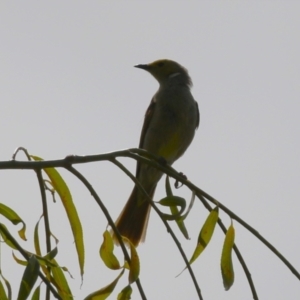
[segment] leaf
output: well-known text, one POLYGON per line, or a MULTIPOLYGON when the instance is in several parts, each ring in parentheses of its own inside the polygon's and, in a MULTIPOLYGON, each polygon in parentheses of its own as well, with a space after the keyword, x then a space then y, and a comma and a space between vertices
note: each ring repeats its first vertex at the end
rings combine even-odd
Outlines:
MULTIPOLYGON (((58 252, 56 247, 48 253, 45 257, 43 257, 27 252, 27 253, 35 256, 35 257, 38 261, 41 267, 45 267, 45 266, 50 267, 59 267, 59 266, 53 263, 51 257, 58 252)), ((12 253, 13 257, 17 263, 24 266, 28 265, 28 261, 26 260, 22 260, 16 257, 14 253, 12 253)), ((47 275, 48 273, 48 271, 44 273, 47 275)), ((43 269, 44 272, 44 268, 43 269)))
MULTIPOLYGON (((12 291, 11 286, 9 282, 3 275, 0 269, 0 276, 4 282, 6 286, 8 294, 7 297, 7 299, 11 300, 12 298, 12 291)), ((2 291, 0 295, 1 296, 0 299, 2 299, 2 291)), ((6 299, 3 295, 3 300, 6 299)), ((2 281, 1 283, 1 284, 3 288, 2 281)))
POLYGON ((130 285, 127 286, 121 291, 117 297, 117 300, 127 300, 131 299, 132 289, 130 285))
POLYGON ((7 231, 9 233, 8 229, 7 228, 4 224, 0 223, 0 233, 2 237, 4 242, 13 249, 16 250, 17 250, 17 248, 14 243, 14 241, 9 238, 11 237, 7 235, 7 231))
POLYGON ((32 296, 31 300, 40 300, 40 284, 35 290, 32 296))
POLYGON ((112 238, 109 232, 106 230, 103 234, 103 238, 104 238, 103 242, 100 248, 100 256, 107 267, 114 270, 120 269, 120 264, 113 252, 114 248, 114 243, 112 238))
MULTIPOLYGON (((208 216, 201 229, 198 238, 197 245, 191 258, 189 262, 190 265, 196 260, 205 249, 206 247, 209 243, 213 234, 215 227, 216 224, 218 220, 218 207, 215 207, 210 213, 208 216)), ((185 267, 180 273, 178 276, 188 267, 185 267)))
POLYGON ((19 235, 22 239, 26 241, 27 240, 25 234, 26 229, 26 225, 16 212, 9 207, 5 205, 2 203, 0 203, 0 214, 1 214, 9 220, 15 225, 17 225, 20 223, 22 223, 22 228, 18 231, 19 235))
MULTIPOLYGON (((81 224, 75 205, 74 205, 70 191, 64 180, 55 168, 45 168, 43 169, 49 178, 53 186, 59 195, 68 217, 74 238, 76 248, 78 257, 81 274, 82 277, 84 271, 84 249, 83 236, 83 232, 81 224)), ((36 156, 31 155, 30 157, 36 161, 40 161, 43 159, 36 156)))
POLYGON ((234 281, 234 273, 232 259, 232 251, 234 244, 235 235, 235 231, 233 226, 232 223, 231 224, 227 231, 224 242, 222 251, 221 260, 221 270, 223 281, 223 283, 225 290, 229 290, 232 285, 233 285, 234 281))
POLYGON ((58 252, 58 250, 56 246, 55 248, 54 248, 43 257, 41 259, 45 260, 46 261, 50 261, 54 258, 55 258, 58 252))
MULTIPOLYGON (((51 270, 53 277, 54 282, 57 289, 58 293, 62 299, 63 300, 72 300, 73 298, 72 293, 70 289, 67 281, 63 271, 61 270, 64 268, 58 267, 52 267, 51 270)), ((55 259, 53 259, 52 262, 57 265, 58 265, 55 259)))
POLYGON ((202 227, 198 237, 198 240, 196 248, 189 262, 191 264, 196 260, 205 249, 206 247, 209 243, 213 234, 215 227, 216 224, 218 220, 218 207, 215 207, 210 213, 202 227))
POLYGON ((129 241, 130 246, 130 250, 131 254, 130 259, 130 263, 129 278, 129 282, 130 284, 134 282, 138 279, 140 271, 140 264, 139 257, 137 253, 136 249, 132 243, 127 239, 126 239, 128 243, 129 241))
POLYGON ((124 269, 123 269, 116 279, 111 283, 105 287, 87 296, 84 300, 104 300, 108 298, 109 296, 113 291, 115 287, 118 282, 118 281, 123 274, 124 273, 124 269))
POLYGON ((195 191, 192 192, 192 197, 188 208, 186 212, 184 212, 186 213, 182 215, 179 219, 179 220, 183 219, 181 220, 185 220, 187 217, 192 208, 195 201, 195 191))
POLYGON ((1 280, 0 281, 0 299, 7 300, 8 300, 8 298, 5 291, 4 287, 1 280))
MULTIPOLYGON (((46 264, 40 262, 43 271, 47 277, 48 278, 50 278, 51 282, 56 286, 57 290, 58 293, 63 300, 69 300, 73 299, 73 297, 67 281, 63 271, 67 269, 64 267, 59 266, 54 257, 51 253, 53 254, 53 250, 48 253, 44 258, 45 259, 50 259, 51 261, 46 260, 46 264), (52 277, 50 277, 49 269, 45 266, 50 266, 51 268, 52 277)), ((41 256, 41 252, 39 238, 38 229, 41 218, 40 218, 35 227, 34 234, 34 244, 36 253, 40 258, 41 256)), ((55 249, 57 249, 56 246, 55 249)))
POLYGON ((14 253, 13 251, 12 255, 16 262, 21 265, 23 266, 27 266, 28 265, 28 261, 26 260, 22 260, 17 257, 14 253))
POLYGON ((157 202, 158 203, 164 206, 175 207, 173 206, 180 206, 180 211, 175 215, 163 214, 164 219, 167 220, 174 220, 178 219, 185 209, 186 205, 186 202, 184 198, 177 196, 168 196, 164 198, 157 202))
MULTIPOLYGON (((42 255, 41 252, 39 238, 39 233, 38 229, 41 218, 42 219, 42 215, 35 226, 34 233, 34 244, 36 255, 40 256, 42 255)), ((50 276, 48 268, 43 264, 41 264, 41 267, 45 275, 48 277, 50 276)))
POLYGON ((28 259, 28 264, 24 271, 18 295, 18 300, 26 300, 30 293, 38 277, 40 266, 35 256, 31 256, 29 260, 28 259))
MULTIPOLYGON (((178 217, 180 218, 175 218, 176 223, 183 235, 186 239, 190 239, 185 225, 184 222, 185 217, 178 217)), ((166 176, 166 180, 165 185, 167 196, 171 196, 173 195, 170 183, 169 176, 166 176)), ((178 206, 170 206, 171 213, 173 216, 177 216, 180 215, 179 211, 177 207, 178 206)))

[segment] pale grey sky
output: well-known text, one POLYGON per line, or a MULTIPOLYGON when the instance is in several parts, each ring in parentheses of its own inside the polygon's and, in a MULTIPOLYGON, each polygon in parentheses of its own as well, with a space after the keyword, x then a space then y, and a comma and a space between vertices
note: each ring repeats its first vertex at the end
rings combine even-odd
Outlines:
MULTIPOLYGON (((201 115, 200 127, 192 144, 184 156, 173 166, 178 170, 184 172, 192 182, 216 198, 253 226, 279 250, 300 271, 299 234, 300 193, 299 189, 300 83, 300 3, 296 1, 257 1, 141 2, 53 1, 49 4, 34 1, 14 2, 1 2, 0 17, 0 82, 1 106, 0 115, 1 161, 9 160, 16 146, 24 146, 31 153, 47 159, 61 158, 69 154, 95 154, 137 146, 145 111, 158 85, 148 73, 132 68, 136 63, 147 63, 160 58, 174 59, 188 69, 194 84, 192 92, 199 104, 201 115)), ((69 269, 75 279, 70 281, 77 300, 107 284, 116 277, 116 273, 106 269, 97 254, 107 222, 89 194, 76 179, 62 170, 71 191, 83 222, 86 244, 86 262, 84 282, 81 289, 77 263, 68 225, 65 221, 60 203, 51 204, 51 217, 55 219, 52 231, 60 240, 58 260, 69 269)), ((138 248, 142 266, 140 279, 149 299, 196 299, 196 294, 187 271, 176 279, 184 264, 175 246, 158 217, 152 212, 146 243, 138 248)), ((236 241, 250 270, 260 299, 300 299, 300 283, 277 258, 235 221, 236 241)), ((233 257, 236 275, 235 283, 229 292, 224 292, 219 265, 223 236, 218 228, 209 247, 193 265, 204 299, 252 299, 250 289, 235 256, 233 257)), ((32 249, 32 230, 41 213, 40 199, 35 173, 27 171, 1 171, 1 201, 15 209, 28 223, 28 248, 32 249)), ((115 219, 129 196, 133 185, 127 177, 108 162, 78 166, 92 183, 115 219)), ((173 225, 188 256, 192 254, 199 230, 208 212, 197 202, 186 224, 193 240, 185 241, 173 225)), ((12 282, 18 282, 21 269, 11 270, 7 265, 12 263, 11 251, 2 246, 1 264, 3 275, 12 282)), ((165 196, 162 182, 156 193, 155 201, 165 196)), ((127 283, 127 277, 120 281, 115 291, 120 291, 127 283)), ((190 198, 190 193, 182 188, 177 194, 190 198)), ((122 160, 133 172, 135 164, 128 160, 122 160)), ((222 213, 222 218, 228 227, 230 219, 222 213)), ((141 299, 135 288, 132 299, 141 299)))

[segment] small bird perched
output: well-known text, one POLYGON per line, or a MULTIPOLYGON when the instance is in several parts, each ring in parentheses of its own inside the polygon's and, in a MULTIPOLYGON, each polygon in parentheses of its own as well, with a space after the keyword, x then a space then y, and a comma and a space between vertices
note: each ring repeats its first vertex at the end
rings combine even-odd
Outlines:
MULTIPOLYGON (((194 138, 195 131, 199 124, 199 112, 197 103, 194 99, 190 91, 192 83, 187 70, 182 66, 173 60, 161 59, 148 64, 139 64, 134 67, 148 71, 159 82, 159 89, 153 97, 151 102, 146 112, 140 139, 139 148, 144 149, 155 155, 163 158, 168 165, 172 165, 186 150, 194 138)), ((141 190, 136 185, 115 224, 120 234, 126 237, 136 246, 141 242, 145 240, 145 236, 148 222, 151 205, 141 190)), ((152 200, 156 186, 162 175, 162 172, 146 164, 137 162, 136 177, 152 200)))

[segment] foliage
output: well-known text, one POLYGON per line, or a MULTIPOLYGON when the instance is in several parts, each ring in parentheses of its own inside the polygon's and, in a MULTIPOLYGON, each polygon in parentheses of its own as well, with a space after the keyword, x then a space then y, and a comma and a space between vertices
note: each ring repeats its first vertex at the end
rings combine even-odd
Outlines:
MULTIPOLYGON (((221 273, 225 290, 229 290, 234 282, 234 270, 232 260, 232 252, 235 252, 243 268, 251 289, 253 300, 258 298, 250 273, 234 241, 235 235, 233 220, 239 223, 252 233, 276 255, 292 272, 300 280, 300 275, 294 267, 265 239, 254 229, 222 204, 187 180, 184 176, 165 164, 160 164, 160 159, 142 149, 132 149, 99 155, 83 156, 69 156, 62 160, 44 161, 39 156, 30 155, 25 148, 18 148, 14 154, 12 160, 7 162, 0 162, 0 169, 30 169, 35 170, 40 189, 43 210, 42 215, 36 224, 34 232, 34 253, 20 247, 20 241, 26 241, 26 223, 16 211, 0 202, 0 236, 5 245, 13 249, 13 256, 17 264, 24 265, 24 270, 18 292, 18 300, 29 299, 35 300, 42 299, 50 299, 50 295, 62 300, 70 300, 75 298, 70 289, 67 277, 68 269, 60 265, 55 258, 59 250, 57 240, 51 231, 51 221, 48 214, 47 192, 58 195, 65 211, 72 232, 81 278, 84 273, 85 257, 83 231, 80 219, 70 191, 65 181, 56 169, 58 167, 64 168, 77 177, 88 190, 103 212, 119 243, 124 255, 124 263, 120 261, 114 253, 114 242, 110 232, 105 230, 103 234, 103 241, 99 251, 100 256, 107 268, 118 272, 116 278, 106 286, 102 287, 86 296, 85 300, 100 300, 108 298, 117 286, 119 279, 128 272, 128 284, 124 287, 119 288, 118 299, 130 299, 132 292, 131 284, 137 284, 141 299, 146 299, 139 277, 140 269, 140 261, 137 250, 126 238, 120 236, 108 211, 91 185, 82 174, 74 168, 76 164, 99 161, 109 161, 117 166, 134 181, 141 191, 145 192, 135 177, 116 158, 125 156, 150 165, 160 170, 166 174, 166 197, 155 203, 150 201, 152 207, 160 217, 174 241, 186 265, 183 271, 187 269, 195 287, 199 299, 203 299, 197 281, 191 268, 191 264, 196 260, 207 247, 214 233, 217 223, 225 235, 220 262, 221 273), (207 217, 199 231, 199 235, 194 252, 189 261, 177 238, 168 223, 174 221, 185 238, 189 238, 188 230, 184 222, 192 208, 197 197, 209 212, 207 217), (185 184, 191 191, 191 199, 187 209, 186 199, 174 195, 170 184, 169 177, 176 179, 175 187, 185 184), (18 232, 19 237, 14 237, 4 224, 8 221, 15 225, 21 224, 22 228, 18 232), (41 219, 44 223, 45 239, 41 243, 45 243, 46 253, 42 255, 39 229, 41 219), (231 218, 231 224, 226 228, 219 217, 220 209, 231 218), (16 161, 16 155, 23 150, 29 161, 16 161), (162 213, 156 204, 170 207, 170 214, 162 213), (46 287, 45 296, 41 295, 40 287, 43 283, 46 287), (18 258, 19 255, 23 256, 24 260, 18 258), (214 208, 210 206, 209 201, 213 204, 214 208)), ((9 281, 5 278, 0 268, 0 299, 13 299, 13 293, 9 281)))

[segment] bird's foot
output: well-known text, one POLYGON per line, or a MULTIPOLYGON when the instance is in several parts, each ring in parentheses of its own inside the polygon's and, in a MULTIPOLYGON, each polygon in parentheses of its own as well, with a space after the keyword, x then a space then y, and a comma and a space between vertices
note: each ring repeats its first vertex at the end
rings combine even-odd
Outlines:
MULTIPOLYGON (((183 184, 184 183, 180 182, 178 179, 176 180, 174 185, 176 189, 180 188, 183 184)), ((187 176, 181 172, 178 174, 185 180, 187 180, 187 176)))

